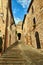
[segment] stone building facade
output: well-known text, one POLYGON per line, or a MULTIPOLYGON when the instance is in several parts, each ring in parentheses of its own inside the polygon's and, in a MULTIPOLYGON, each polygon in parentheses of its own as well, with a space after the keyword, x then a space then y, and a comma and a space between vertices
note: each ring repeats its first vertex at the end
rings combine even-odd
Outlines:
POLYGON ((12 44, 17 41, 16 40, 14 40, 16 37, 15 31, 16 31, 15 29, 17 28, 15 28, 15 22, 14 22, 13 14, 12 14, 12 10, 11 10, 11 0, 0 0, 0 37, 2 39, 3 43, 2 43, 2 48, 3 48, 3 50, 7 49, 12 44), (12 35, 12 32, 14 35, 12 35), (14 33, 13 30, 14 30, 14 33), (15 35, 15 36, 14 35, 15 35), (14 37, 13 36, 14 36, 14 37), (13 38, 14 38, 14 39, 13 38))
POLYGON ((31 2, 27 11, 27 14, 24 22, 23 29, 28 36, 27 40, 28 38, 28 45, 30 43, 33 47, 38 48, 43 48, 43 0, 31 0, 31 2), (26 26, 26 27, 25 28, 25 26, 26 26))

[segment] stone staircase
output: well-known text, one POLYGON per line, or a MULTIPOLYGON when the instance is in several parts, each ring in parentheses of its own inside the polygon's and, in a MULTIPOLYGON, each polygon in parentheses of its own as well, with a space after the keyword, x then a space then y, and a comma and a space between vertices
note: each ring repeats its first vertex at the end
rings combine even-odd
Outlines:
POLYGON ((0 65, 26 65, 26 61, 23 56, 21 50, 16 46, 12 45, 13 46, 9 48, 9 50, 8 48, 4 54, 3 52, 3 54, 0 58, 0 65))

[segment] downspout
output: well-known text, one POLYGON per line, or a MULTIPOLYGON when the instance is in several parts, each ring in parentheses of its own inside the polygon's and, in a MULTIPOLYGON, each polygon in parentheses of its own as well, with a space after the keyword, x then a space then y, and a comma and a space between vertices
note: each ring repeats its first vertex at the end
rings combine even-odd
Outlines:
POLYGON ((8 32, 8 28, 7 30, 8 24, 8 6, 7 9, 6 21, 5 33, 5 37, 4 48, 4 53, 6 51, 7 47, 7 43, 8 37, 7 39, 8 32))

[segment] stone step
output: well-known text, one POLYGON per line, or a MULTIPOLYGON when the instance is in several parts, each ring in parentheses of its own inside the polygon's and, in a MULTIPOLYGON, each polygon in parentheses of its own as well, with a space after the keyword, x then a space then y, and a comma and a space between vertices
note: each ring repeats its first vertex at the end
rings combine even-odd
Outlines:
POLYGON ((9 64, 18 64, 16 65, 21 64, 22 64, 26 62, 25 59, 21 58, 0 58, 0 64, 3 64, 1 63, 6 64, 6 63, 9 64))
POLYGON ((0 63, 0 65, 27 65, 24 63, 0 63))
POLYGON ((7 56, 10 55, 8 56, 13 55, 14 56, 15 54, 15 56, 19 55, 17 56, 21 55, 21 51, 15 50, 17 51, 12 50, 14 51, 9 51, 4 53, 3 56, 7 56))
MULTIPOLYGON (((17 48, 14 48, 10 49, 11 50, 9 51, 14 50, 16 51, 16 50, 20 51, 21 50, 17 48)), ((6 51, 8 51, 7 49, 6 51)))
POLYGON ((0 58, 22 58, 22 55, 4 55, 0 58))
POLYGON ((25 61, 25 59, 19 59, 21 58, 17 59, 13 58, 15 59, 11 58, 5 58, 7 59, 3 58, 5 59, 0 59, 0 61, 6 61, 4 60, 9 61, 25 61))
POLYGON ((11 62, 13 63, 16 62, 14 63, 19 62, 25 62, 25 60, 4 60, 2 61, 1 59, 0 63, 3 62, 1 63, 6 62, 11 63, 11 62))
POLYGON ((21 57, 22 58, 18 57, 9 57, 7 56, 3 58, 1 56, 0 60, 0 64, 4 63, 2 64, 6 65, 5 64, 9 65, 8 64, 20 65, 24 65, 25 61, 25 59, 21 57))
POLYGON ((25 59, 21 57, 22 58, 18 57, 2 57, 4 58, 0 58, 0 62, 2 60, 25 60, 25 59))
POLYGON ((14 47, 10 49, 5 52, 0 58, 0 65, 25 65, 26 60, 24 59, 21 53, 21 50, 17 48, 14 48, 14 47))
POLYGON ((19 58, 17 57, 22 58, 22 54, 5 54, 1 56, 3 57, 2 58, 6 57, 7 59, 7 57, 16 58, 16 57, 19 58))
MULTIPOLYGON (((22 56, 2 56, 2 58, 22 58, 22 56)), ((0 57, 0 59, 1 59, 1 58, 0 57)))
POLYGON ((20 54, 5 54, 1 57, 22 57, 22 55, 20 54))
POLYGON ((16 51, 20 51, 20 49, 12 48, 14 49, 10 49, 10 51, 14 51, 12 50, 16 51))
POLYGON ((5 53, 2 55, 8 54, 6 55, 11 54, 20 54, 22 52, 14 52, 16 51, 12 52, 13 51, 6 53, 5 53))
POLYGON ((12 49, 14 50, 12 50, 5 52, 5 54, 8 53, 16 53, 14 52, 19 53, 22 51, 18 50, 12 49))
POLYGON ((9 63, 24 63, 26 61, 24 60, 2 60, 4 61, 0 61, 0 63, 8 62, 9 63))
POLYGON ((27 65, 24 63, 0 63, 0 65, 27 65))

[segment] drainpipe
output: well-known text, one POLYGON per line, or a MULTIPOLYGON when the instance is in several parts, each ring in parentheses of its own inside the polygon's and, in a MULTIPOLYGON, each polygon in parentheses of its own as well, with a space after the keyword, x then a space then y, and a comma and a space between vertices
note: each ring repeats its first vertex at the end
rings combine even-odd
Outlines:
POLYGON ((6 21, 5 33, 5 37, 4 46, 4 52, 5 52, 7 48, 7 44, 8 36, 7 37, 8 33, 8 28, 7 30, 8 24, 8 6, 7 9, 6 21))

